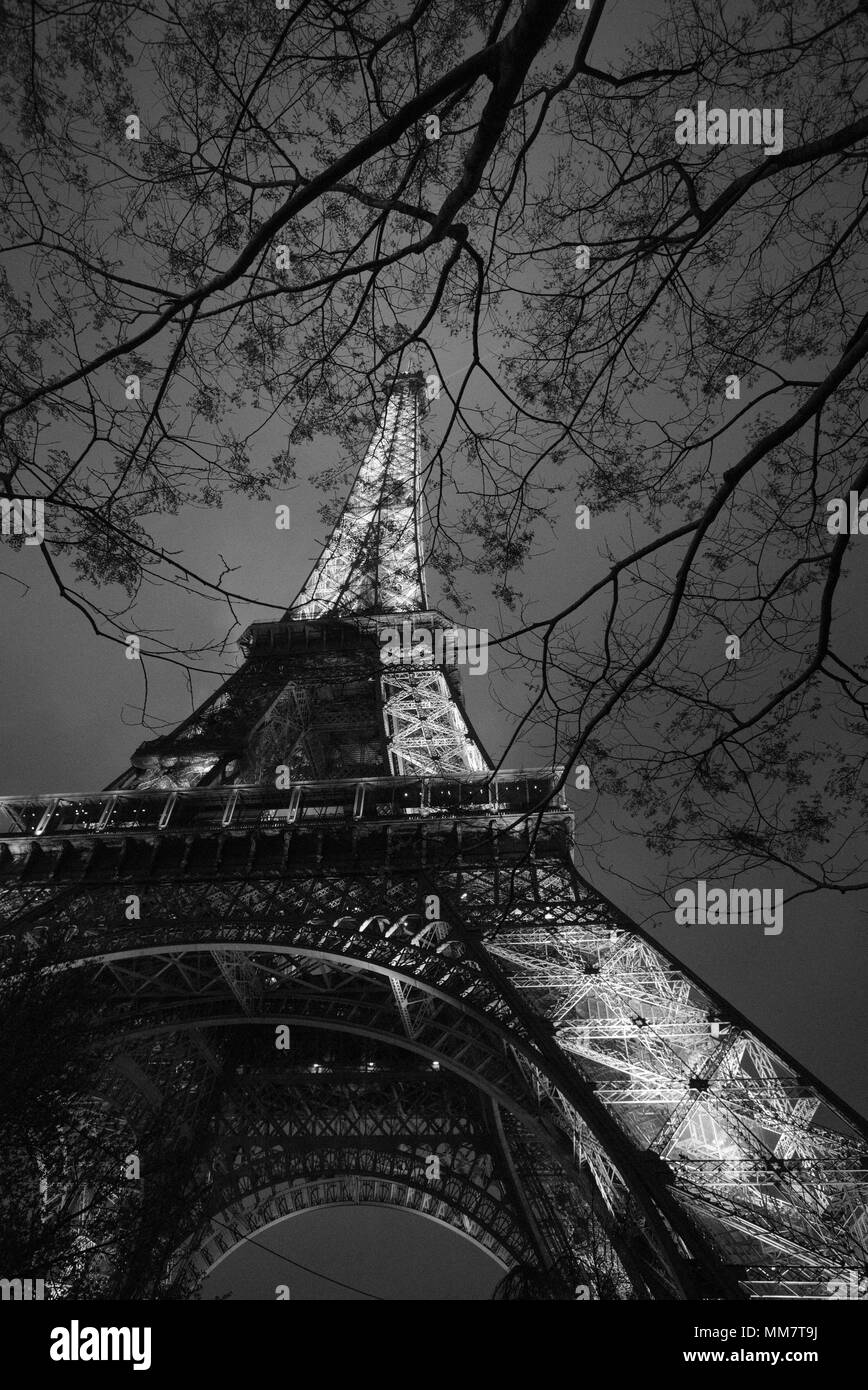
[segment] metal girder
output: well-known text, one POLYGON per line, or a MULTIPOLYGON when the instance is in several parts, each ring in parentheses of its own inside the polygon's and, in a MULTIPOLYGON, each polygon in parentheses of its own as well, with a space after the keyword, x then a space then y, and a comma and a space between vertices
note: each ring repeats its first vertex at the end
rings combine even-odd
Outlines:
POLYGON ((484 771, 487 765, 484 755, 470 733, 442 671, 413 670, 382 676, 382 700, 392 770, 395 775, 420 774, 459 775, 464 772, 484 771))
MULTIPOLYGON (((762 1043, 731 1023, 722 1028, 714 1004, 642 942, 634 942, 605 921, 595 934, 585 922, 575 931, 510 929, 494 932, 489 948, 514 970, 513 981, 535 1012, 543 1003, 569 1053, 587 1066, 597 1094, 639 1148, 665 1156, 677 1178, 685 1171, 673 1162, 683 1156, 693 1160, 689 1181, 673 1186, 685 1210, 711 1233, 724 1258, 765 1266, 777 1232, 787 1235, 789 1264, 799 1257, 850 1268, 857 1257, 849 1231, 860 1208, 864 1165, 854 1140, 814 1123, 819 1101, 805 1081, 791 1075, 762 1043), (756 1176, 738 1192, 738 1215, 732 1213, 732 1188, 720 1163, 749 1157, 756 1176), (781 1138, 810 1163, 800 1168, 780 1164, 781 1138)), ((131 945, 129 924, 112 933, 104 913, 96 936, 105 965, 133 998, 202 999, 201 1019, 226 1017, 212 1006, 224 995, 225 974, 208 966, 208 956, 246 955, 245 976, 283 980, 276 962, 283 955, 306 958, 308 974, 290 973, 294 1018, 328 1017, 321 1001, 337 989, 347 1025, 375 1031, 395 1011, 406 1034, 394 987, 406 1003, 410 990, 485 1023, 484 1030, 451 1022, 446 1031, 436 1010, 412 1036, 443 1057, 490 1081, 499 1069, 499 1050, 484 1040, 490 1022, 517 1025, 489 985, 458 950, 444 955, 433 936, 413 944, 422 922, 416 914, 394 911, 416 904, 393 886, 389 912, 369 921, 359 915, 371 903, 369 880, 320 874, 314 879, 286 879, 272 884, 187 884, 197 920, 174 891, 152 893, 148 900, 148 934, 162 946, 131 945), (378 1003, 367 990, 353 997, 352 967, 380 974, 389 990, 378 1003), (134 984, 128 975, 137 956, 141 976, 134 984), (392 915, 404 925, 387 936, 392 915), (186 949, 171 948, 181 934, 186 949)), ((623 1205, 624 1195, 605 1152, 576 1113, 549 1084, 546 1094, 579 1162, 588 1166, 612 1213, 623 1205)), ((102 894, 88 893, 80 904, 67 896, 56 908, 70 926, 86 903, 91 913, 102 894)), ((530 897, 521 910, 523 922, 553 915, 530 897)), ((285 1017, 287 1004, 274 997, 274 1017, 285 1017)), ((535 1084, 542 1088, 545 1069, 535 1068, 535 1084)), ((85 944, 80 927, 75 938, 77 954, 85 944)))

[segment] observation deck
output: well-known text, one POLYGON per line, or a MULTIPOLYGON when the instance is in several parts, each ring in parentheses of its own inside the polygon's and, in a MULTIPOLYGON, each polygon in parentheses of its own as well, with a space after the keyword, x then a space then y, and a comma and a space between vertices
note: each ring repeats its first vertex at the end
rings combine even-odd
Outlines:
POLYGON ((124 879, 138 873, 148 878, 191 874, 243 876, 255 868, 265 876, 279 876, 302 864, 325 859, 360 865, 373 856, 396 867, 433 863, 439 855, 516 861, 533 849, 538 855, 569 838, 573 820, 562 789, 557 791, 561 768, 464 774, 460 777, 382 777, 296 782, 284 790, 256 784, 184 789, 116 789, 95 793, 0 798, 0 881, 124 879))

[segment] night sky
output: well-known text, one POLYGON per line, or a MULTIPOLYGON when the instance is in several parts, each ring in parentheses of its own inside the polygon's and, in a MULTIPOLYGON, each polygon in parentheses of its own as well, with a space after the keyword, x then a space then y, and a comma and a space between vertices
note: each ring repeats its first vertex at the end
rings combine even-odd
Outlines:
POLYGON ((392 1301, 448 1301, 487 1300, 505 1271, 474 1241, 434 1220, 388 1207, 361 1206, 323 1209, 289 1218, 256 1234, 256 1245, 246 1241, 217 1266, 202 1286, 202 1298, 276 1300, 278 1285, 288 1285, 291 1300, 360 1300, 364 1295, 392 1301), (339 1282, 333 1283, 298 1267, 304 1265, 339 1282))

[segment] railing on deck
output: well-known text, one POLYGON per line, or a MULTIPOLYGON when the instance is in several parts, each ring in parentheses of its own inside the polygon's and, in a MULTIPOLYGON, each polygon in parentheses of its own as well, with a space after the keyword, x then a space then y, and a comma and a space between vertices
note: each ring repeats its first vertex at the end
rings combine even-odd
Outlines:
POLYGON ((57 794, 26 798, 0 797, 0 840, 164 832, 194 832, 209 829, 247 829, 318 820, 365 821, 515 815, 541 810, 564 812, 566 803, 563 791, 553 792, 562 769, 551 768, 514 772, 465 774, 460 777, 398 777, 296 782, 284 790, 257 785, 165 790, 118 789, 94 794, 57 794))

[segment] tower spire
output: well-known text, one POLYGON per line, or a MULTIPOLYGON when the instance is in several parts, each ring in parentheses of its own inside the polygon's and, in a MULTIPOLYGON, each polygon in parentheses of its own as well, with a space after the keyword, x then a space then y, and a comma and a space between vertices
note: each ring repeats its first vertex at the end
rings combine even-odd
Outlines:
POLYGON ((388 387, 384 409, 335 527, 297 598, 278 623, 254 623, 242 637, 245 664, 174 732, 141 744, 119 786, 144 788, 273 783, 276 767, 284 767, 295 782, 345 776, 408 775, 457 775, 486 772, 491 766, 462 706, 458 653, 461 635, 444 615, 428 610, 421 537, 422 484, 420 426, 425 407, 425 379, 420 370, 398 372, 388 387))
POLYGON ((421 421, 425 408, 425 379, 419 369, 398 373, 388 388, 385 406, 338 521, 302 589, 286 613, 287 619, 353 616, 372 614, 413 614, 427 609, 421 530, 422 485, 420 439, 421 421))

